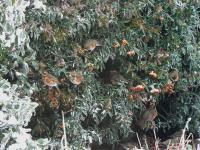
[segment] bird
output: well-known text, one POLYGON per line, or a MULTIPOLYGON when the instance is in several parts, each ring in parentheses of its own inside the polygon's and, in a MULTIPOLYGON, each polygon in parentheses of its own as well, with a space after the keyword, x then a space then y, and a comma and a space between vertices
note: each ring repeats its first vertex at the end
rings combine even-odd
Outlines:
POLYGON ((178 69, 174 69, 176 68, 172 69, 169 73, 169 77, 172 82, 177 82, 179 79, 179 73, 178 69))
POLYGON ((84 49, 87 51, 92 51, 97 47, 102 45, 96 40, 94 39, 90 39, 86 40, 86 42, 84 44, 84 49))
POLYGON ((76 85, 77 85, 81 84, 84 78, 81 71, 80 72, 72 71, 71 71, 69 75, 69 78, 70 82, 71 82, 76 85))
POLYGON ((47 85, 51 90, 52 87, 56 87, 56 88, 60 94, 60 91, 58 87, 59 82, 60 83, 56 77, 50 74, 46 71, 44 71, 42 75, 42 80, 45 85, 47 85))
POLYGON ((44 73, 47 68, 47 65, 42 61, 40 61, 38 65, 39 74, 40 72, 42 75, 43 71, 44 73))
POLYGON ((111 111, 112 109, 112 100, 110 99, 108 99, 105 104, 105 110, 107 111, 111 111))
POLYGON ((110 71, 110 81, 112 84, 113 85, 119 85, 123 84, 128 83, 128 82, 120 73, 115 70, 111 70, 113 71, 110 71))
POLYGON ((57 60, 56 65, 57 67, 62 68, 66 65, 65 61, 62 57, 61 59, 57 60))
POLYGON ((164 50, 163 49, 159 49, 157 53, 157 64, 159 65, 163 64, 161 63, 168 58, 169 58, 170 54, 164 50))
POLYGON ((149 109, 148 107, 143 113, 142 112, 141 118, 137 123, 137 124, 143 131, 146 127, 147 129, 147 123, 149 122, 154 123, 154 119, 158 116, 158 112, 157 111, 156 106, 157 105, 154 104, 150 105, 149 109))

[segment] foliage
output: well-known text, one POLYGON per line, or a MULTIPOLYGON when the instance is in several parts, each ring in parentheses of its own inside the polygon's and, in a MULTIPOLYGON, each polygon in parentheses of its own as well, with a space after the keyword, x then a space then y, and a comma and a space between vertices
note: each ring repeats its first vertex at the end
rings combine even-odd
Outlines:
POLYGON ((30 132, 30 129, 23 128, 25 127, 23 126, 27 126, 30 119, 35 111, 35 108, 39 105, 36 103, 31 101, 29 97, 22 97, 21 98, 20 93, 17 89, 17 85, 12 85, 11 87, 10 83, 5 80, 1 80, 0 85, 0 96, 1 94, 0 103, 0 128, 1 126, 0 133, 1 149, 7 149, 11 150, 16 149, 41 149, 45 147, 48 143, 48 139, 38 139, 37 141, 33 141, 31 136, 29 132, 30 132))
POLYGON ((0 60, 1 64, 0 69, 1 74, 0 83, 0 127, 1 125, 0 134, 0 149, 47 149, 49 141, 46 139, 38 139, 34 141, 30 133, 31 129, 26 128, 38 104, 31 101, 30 96, 33 92, 33 88, 26 87, 27 84, 26 77, 28 69, 28 65, 27 61, 33 58, 25 56, 29 52, 30 48, 28 44, 28 38, 25 31, 21 26, 25 20, 25 15, 24 13, 25 9, 28 5, 28 1, 7 1, 0 1, 0 30, 1 28, 0 37, 0 60), (1 77, 3 77, 9 80, 7 81, 1 77), (29 97, 25 95, 28 93, 29 97), (18 84, 11 84, 14 83, 15 82, 18 84))

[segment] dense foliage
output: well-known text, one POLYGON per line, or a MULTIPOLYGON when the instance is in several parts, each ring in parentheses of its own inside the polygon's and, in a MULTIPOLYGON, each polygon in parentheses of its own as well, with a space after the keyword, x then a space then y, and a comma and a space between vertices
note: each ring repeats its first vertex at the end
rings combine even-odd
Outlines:
MULTIPOLYGON (((139 1, 91 0, 61 0, 31 1, 30 3, 26 1, 9 1, 0 3, 0 26, 1 30, 0 34, 1 48, 0 56, 1 66, 1 78, 7 79, 11 84, 15 84, 22 97, 29 96, 35 105, 37 102, 36 115, 32 117, 28 127, 32 129, 31 134, 35 139, 47 137, 53 140, 56 146, 60 146, 58 141, 63 137, 62 112, 64 112, 67 141, 72 149, 83 149, 91 145, 110 144, 116 144, 139 128, 138 125, 145 124, 141 129, 149 129, 148 121, 156 125, 159 130, 169 130, 173 128, 183 128, 187 119, 191 116, 190 130, 198 136, 200 121, 198 117, 200 112, 199 106, 200 102, 200 55, 199 51, 200 43, 200 29, 199 25, 200 7, 197 1, 171 0, 143 0, 139 1), (152 105, 156 106, 158 113, 146 120, 138 116, 149 109, 152 105), (54 81, 57 85, 52 87, 48 80, 54 81), (90 43, 94 44, 93 48, 87 48, 90 43), (50 79, 46 79, 45 72, 49 75, 50 79)), ((34 107, 24 107, 33 113, 34 107)))

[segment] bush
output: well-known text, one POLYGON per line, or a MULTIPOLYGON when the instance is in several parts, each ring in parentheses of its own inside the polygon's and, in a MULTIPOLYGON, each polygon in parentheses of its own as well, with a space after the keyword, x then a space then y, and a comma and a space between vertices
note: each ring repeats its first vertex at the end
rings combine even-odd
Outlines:
MULTIPOLYGON (((199 128, 198 114, 199 96, 199 63, 200 58, 199 47, 199 4, 194 1, 169 0, 165 1, 148 0, 138 1, 114 1, 92 0, 60 1, 48 0, 44 2, 35 1, 23 9, 25 14, 20 23, 22 28, 16 31, 17 41, 12 41, 13 47, 7 42, 1 41, 7 46, 1 46, 4 51, 0 56, 2 63, 2 75, 12 83, 16 83, 22 91, 23 95, 31 96, 31 99, 39 104, 36 110, 36 114, 28 125, 32 130, 32 134, 35 138, 48 137, 58 142, 63 136, 62 116, 61 111, 65 112, 66 137, 72 149, 83 149, 91 145, 110 144, 114 145, 130 135, 143 120, 144 128, 149 120, 154 124, 155 116, 158 129, 169 130, 175 127, 182 129, 188 117, 192 117, 190 130, 198 134, 199 128), (48 85, 44 71, 50 73, 50 80, 59 85, 55 88, 48 85), (150 117, 146 120, 138 116, 149 110, 150 117), (158 116, 150 111, 152 104, 158 111, 158 116), (20 38, 24 44, 19 44, 20 38), (17 51, 8 51, 13 48, 17 51)), ((8 32, 13 32, 15 28, 8 32)))

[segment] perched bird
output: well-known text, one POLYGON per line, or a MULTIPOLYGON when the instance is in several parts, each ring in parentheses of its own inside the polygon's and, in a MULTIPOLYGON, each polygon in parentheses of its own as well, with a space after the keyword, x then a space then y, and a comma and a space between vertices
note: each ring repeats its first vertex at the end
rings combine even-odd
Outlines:
POLYGON ((172 69, 169 73, 169 77, 172 82, 177 82, 179 79, 179 73, 178 69, 172 69))
POLYGON ((153 104, 142 113, 141 118, 137 123, 138 126, 143 130, 146 128, 148 128, 147 123, 149 122, 153 124, 154 124, 154 120, 158 115, 157 111, 156 106, 157 105, 153 104))
POLYGON ((115 70, 111 71, 110 72, 110 82, 114 85, 119 85, 128 83, 128 82, 120 73, 115 70))
POLYGON ((102 45, 96 40, 92 39, 89 39, 85 41, 87 42, 84 43, 84 49, 86 49, 86 51, 92 51, 97 47, 102 45))
POLYGON ((159 49, 157 53, 157 58, 160 59, 165 59, 169 57, 171 55, 169 53, 162 49, 159 49))
POLYGON ((77 85, 81 84, 84 78, 81 71, 80 72, 72 71, 71 71, 69 75, 69 78, 70 82, 71 82, 76 85, 77 85))
POLYGON ((38 69, 40 73, 41 73, 45 72, 43 71, 47 69, 47 65, 42 61, 40 61, 38 65, 38 69))
POLYGON ((62 58, 60 59, 56 62, 56 66, 60 68, 63 68, 66 64, 64 59, 62 58))
POLYGON ((159 65, 163 64, 161 63, 168 58, 169 58, 170 54, 164 50, 163 49, 159 49, 157 53, 157 64, 159 65))
POLYGON ((56 87, 59 93, 60 93, 60 91, 58 87, 59 82, 57 78, 54 76, 45 71, 44 71, 42 75, 42 79, 43 83, 49 87, 49 88, 56 87))
POLYGON ((105 104, 105 106, 104 106, 106 111, 111 111, 112 109, 112 100, 110 99, 108 99, 105 104))

